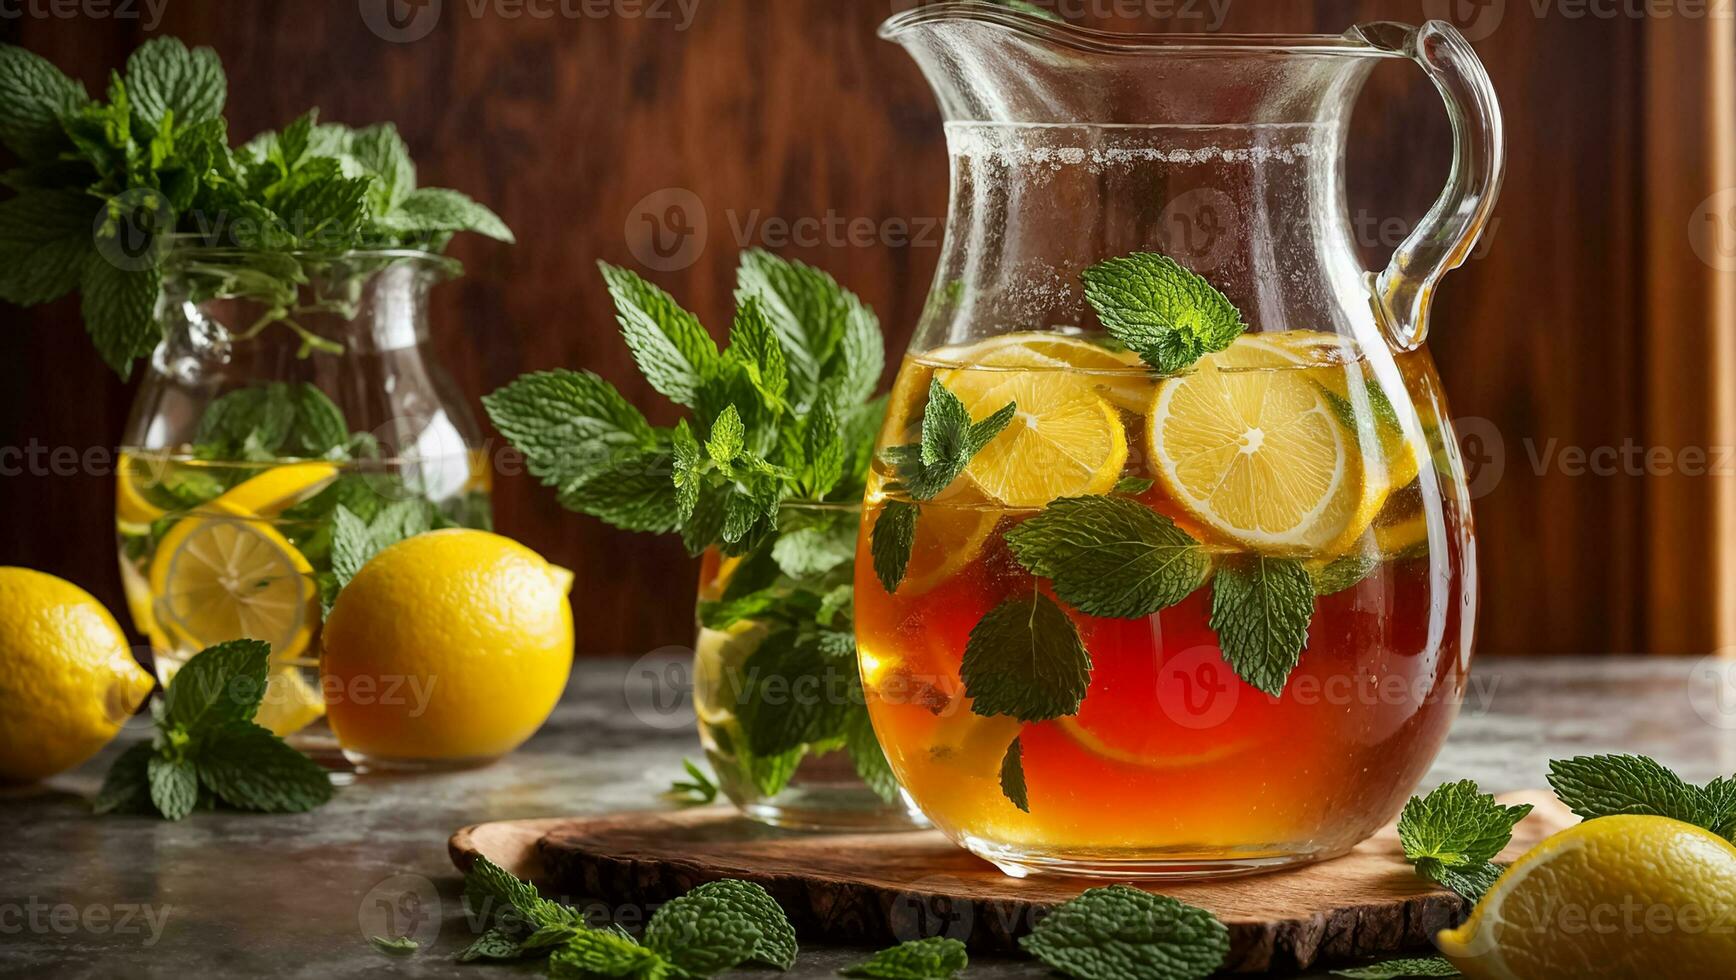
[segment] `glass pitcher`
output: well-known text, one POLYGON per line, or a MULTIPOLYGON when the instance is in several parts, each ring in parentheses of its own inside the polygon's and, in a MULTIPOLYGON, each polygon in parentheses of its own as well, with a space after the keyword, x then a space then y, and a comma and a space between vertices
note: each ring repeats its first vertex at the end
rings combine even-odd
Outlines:
POLYGON ((117 473, 116 524, 123 584, 133 621, 152 643, 158 676, 166 685, 185 660, 209 646, 245 637, 272 643, 272 666, 257 722, 307 751, 330 752, 338 747, 326 722, 328 701, 357 705, 381 704, 382 693, 325 689, 319 669, 319 627, 336 587, 332 538, 339 520, 396 521, 407 532, 448 526, 489 527, 491 475, 480 428, 461 393, 429 349, 428 297, 433 285, 457 272, 454 261, 421 251, 269 252, 209 247, 188 235, 172 242, 165 255, 163 293, 157 309, 164 337, 150 359, 125 430, 117 473))
POLYGON ((1469 254, 1497 195, 1503 161, 1502 127, 1488 78, 1464 39, 1448 24, 1359 26, 1342 36, 1127 36, 1083 30, 980 2, 931 4, 891 18, 881 32, 912 52, 940 98, 952 167, 951 212, 935 285, 892 393, 864 515, 855 597, 859 663, 875 728, 904 791, 938 828, 1013 876, 1045 871, 1124 878, 1246 873, 1341 855, 1392 819, 1435 756, 1457 711, 1471 654, 1477 587, 1468 493, 1440 384, 1423 344, 1434 284, 1469 254), (1343 166, 1352 102, 1373 65, 1399 57, 1421 64, 1446 100, 1457 146, 1449 187, 1384 271, 1369 275, 1355 258, 1343 166))

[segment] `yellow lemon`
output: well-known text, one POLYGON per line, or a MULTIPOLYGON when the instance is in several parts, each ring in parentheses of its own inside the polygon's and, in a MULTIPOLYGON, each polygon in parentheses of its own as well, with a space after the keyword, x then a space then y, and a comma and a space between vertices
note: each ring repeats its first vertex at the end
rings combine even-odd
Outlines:
POLYGON ((1685 823, 1655 816, 1615 816, 1588 821, 1547 839, 1514 863, 1477 905, 1465 926, 1441 932, 1436 940, 1447 957, 1471 980, 1652 980, 1656 978, 1736 978, 1736 847, 1714 834, 1685 823))
POLYGON ((251 513, 217 500, 176 524, 160 541, 148 575, 159 628, 176 640, 181 648, 196 650, 243 637, 270 642, 276 661, 297 657, 307 646, 318 619, 317 590, 308 560, 271 526, 251 513))
POLYGON ((381 765, 437 761, 448 764, 486 761, 511 751, 531 736, 548 717, 564 689, 572 661, 573 623, 566 592, 573 578, 521 544, 487 532, 454 528, 417 536, 390 547, 368 562, 341 592, 324 626, 321 664, 329 721, 343 748, 381 765))
POLYGON ((1339 554, 1364 532, 1386 499, 1388 488, 1380 472, 1369 472, 1355 434, 1340 422, 1324 390, 1303 370, 1277 369, 1275 349, 1256 335, 1242 338, 1225 351, 1202 359, 1195 372, 1161 382, 1147 421, 1147 445, 1153 469, 1166 492, 1196 519, 1235 544, 1261 552, 1339 554))
POLYGON ((59 578, 27 569, 0 567, 0 704, 0 781, 32 781, 78 766, 107 744, 153 689, 152 677, 134 661, 122 630, 107 610, 88 593, 59 578))

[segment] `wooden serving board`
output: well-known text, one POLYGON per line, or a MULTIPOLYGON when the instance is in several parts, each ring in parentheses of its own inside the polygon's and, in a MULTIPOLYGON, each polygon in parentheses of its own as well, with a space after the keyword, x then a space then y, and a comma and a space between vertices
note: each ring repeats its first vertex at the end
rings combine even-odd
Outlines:
MULTIPOLYGON (((619 903, 658 904, 714 879, 739 878, 760 883, 779 901, 804 939, 874 946, 938 933, 965 940, 977 951, 1008 951, 1041 913, 1104 881, 1042 876, 1015 880, 933 831, 886 834, 817 834, 777 830, 742 818, 732 808, 711 808, 488 823, 460 829, 448 842, 453 861, 465 871, 479 854, 556 894, 619 903)), ((1460 898, 1419 878, 1402 859, 1395 826, 1387 828, 1346 856, 1319 864, 1254 876, 1143 887, 1209 909, 1229 925, 1233 945, 1226 969, 1245 973, 1296 968, 1424 948, 1437 930, 1456 924, 1465 910, 1460 898)), ((1502 797, 1505 803, 1533 802, 1537 809, 1519 826, 1504 861, 1577 820, 1547 792, 1531 791, 1502 797)))

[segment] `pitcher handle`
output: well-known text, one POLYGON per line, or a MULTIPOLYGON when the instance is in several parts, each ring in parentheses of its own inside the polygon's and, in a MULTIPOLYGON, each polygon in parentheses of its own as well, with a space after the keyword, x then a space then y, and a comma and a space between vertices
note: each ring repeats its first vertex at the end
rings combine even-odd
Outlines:
POLYGON ((1372 46, 1407 56, 1423 67, 1443 98, 1451 121, 1455 155, 1446 188, 1417 227, 1398 247, 1385 271, 1370 276, 1374 302, 1390 343, 1400 350, 1413 350, 1425 341, 1433 293, 1442 276, 1464 263, 1489 220, 1504 174, 1506 148, 1502 118, 1490 78, 1468 41, 1449 23, 1431 20, 1420 27, 1378 22, 1353 28, 1353 33, 1372 46))

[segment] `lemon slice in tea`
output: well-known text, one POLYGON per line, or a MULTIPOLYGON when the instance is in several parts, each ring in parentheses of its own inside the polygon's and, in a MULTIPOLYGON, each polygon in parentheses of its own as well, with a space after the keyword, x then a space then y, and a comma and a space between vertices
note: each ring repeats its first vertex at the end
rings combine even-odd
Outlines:
POLYGON ((1364 532, 1384 502, 1388 489, 1378 467, 1371 477, 1354 434, 1341 423, 1321 386, 1304 370, 1261 370, 1272 353, 1252 338, 1242 338, 1222 353, 1202 359, 1195 373, 1162 381, 1148 418, 1147 439, 1152 467, 1167 493, 1200 522, 1236 544, 1261 552, 1338 553, 1364 532))
POLYGON ((150 569, 150 586, 157 599, 158 625, 195 650, 242 637, 271 642, 275 660, 294 658, 307 647, 318 616, 317 595, 309 562, 281 534, 260 519, 215 501, 204 510, 177 523, 161 540, 150 569))
POLYGON ((983 419, 1013 401, 1018 411, 1010 425, 975 457, 965 472, 972 482, 994 500, 1013 508, 1035 508, 1061 497, 1108 492, 1119 478, 1128 458, 1124 427, 1116 409, 1097 392, 1093 377, 1063 362, 1039 363, 1036 358, 1050 359, 1048 354, 998 339, 987 342, 982 358, 974 347, 959 354, 960 361, 971 366, 937 373, 942 383, 961 399, 973 418, 983 419))

